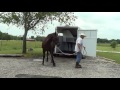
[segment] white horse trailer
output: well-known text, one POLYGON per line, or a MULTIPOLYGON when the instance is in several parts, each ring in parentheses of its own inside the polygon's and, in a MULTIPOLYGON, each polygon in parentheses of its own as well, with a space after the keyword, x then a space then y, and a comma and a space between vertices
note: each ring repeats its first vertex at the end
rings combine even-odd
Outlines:
MULTIPOLYGON (((58 32, 59 37, 59 41, 60 45, 55 47, 54 54, 63 55, 76 55, 75 50, 74 52, 76 41, 76 40, 79 36, 80 33, 85 33, 86 36, 88 36, 84 38, 83 41, 84 45, 86 48, 86 56, 89 56, 96 57, 96 53, 97 37, 97 30, 83 30, 76 26, 57 26, 56 29, 57 34, 58 32)), ((82 53, 84 52, 83 50, 82 53)))

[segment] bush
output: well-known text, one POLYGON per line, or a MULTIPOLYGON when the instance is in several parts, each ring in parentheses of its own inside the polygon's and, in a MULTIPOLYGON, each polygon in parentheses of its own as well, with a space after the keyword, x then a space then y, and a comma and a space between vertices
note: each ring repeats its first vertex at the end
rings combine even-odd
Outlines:
POLYGON ((112 41, 110 46, 115 49, 117 45, 117 42, 116 41, 112 41))

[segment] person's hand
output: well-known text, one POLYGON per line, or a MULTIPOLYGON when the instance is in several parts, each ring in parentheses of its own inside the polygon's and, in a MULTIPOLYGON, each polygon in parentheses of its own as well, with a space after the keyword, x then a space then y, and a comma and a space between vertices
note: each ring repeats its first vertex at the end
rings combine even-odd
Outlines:
POLYGON ((83 48, 86 49, 86 47, 83 48))
POLYGON ((78 52, 81 52, 81 50, 80 48, 78 52))

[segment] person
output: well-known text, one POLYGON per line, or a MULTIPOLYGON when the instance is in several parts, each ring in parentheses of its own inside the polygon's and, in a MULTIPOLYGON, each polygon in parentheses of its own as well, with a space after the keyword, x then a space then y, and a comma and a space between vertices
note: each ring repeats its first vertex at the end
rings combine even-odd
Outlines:
POLYGON ((82 34, 81 32, 80 37, 77 38, 75 47, 76 57, 76 63, 75 68, 82 68, 82 65, 81 67, 80 62, 82 58, 82 52, 81 54, 82 48, 86 49, 85 48, 83 45, 83 40, 85 36, 86 38, 86 36, 83 32, 82 34))

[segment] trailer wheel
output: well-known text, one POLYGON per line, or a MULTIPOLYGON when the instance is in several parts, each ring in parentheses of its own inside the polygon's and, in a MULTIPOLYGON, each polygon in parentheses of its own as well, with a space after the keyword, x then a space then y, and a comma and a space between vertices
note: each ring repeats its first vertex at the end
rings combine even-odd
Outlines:
POLYGON ((58 54, 54 54, 55 57, 58 57, 60 55, 58 54))
POLYGON ((53 54, 54 57, 56 57, 56 54, 53 54))

